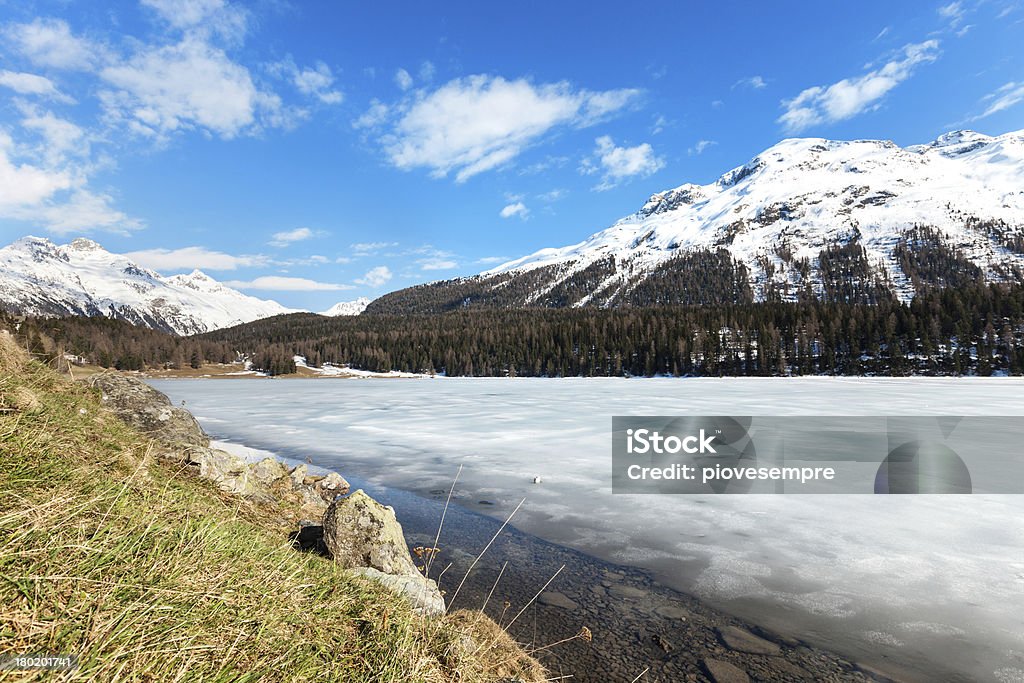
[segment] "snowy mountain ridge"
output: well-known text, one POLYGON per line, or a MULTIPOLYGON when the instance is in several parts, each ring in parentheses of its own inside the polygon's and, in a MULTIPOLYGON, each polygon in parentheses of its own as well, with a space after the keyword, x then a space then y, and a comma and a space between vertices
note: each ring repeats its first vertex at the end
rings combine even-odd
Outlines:
POLYGON ((333 317, 336 316, 352 316, 361 314, 373 300, 366 297, 361 297, 351 301, 345 301, 337 303, 328 309, 320 313, 320 315, 333 317))
POLYGON ((797 300, 809 296, 842 300, 871 300, 885 294, 908 300, 923 288, 948 285, 941 270, 956 270, 956 279, 1019 280, 1024 264, 1024 130, 993 137, 970 131, 954 131, 926 144, 903 147, 884 140, 835 141, 819 138, 785 139, 705 186, 691 183, 653 194, 639 210, 577 244, 540 250, 469 278, 430 284, 382 297, 369 310, 426 310, 425 305, 449 308, 476 304, 544 307, 665 303, 721 303, 701 300, 686 281, 689 273, 703 273, 709 288, 734 286, 736 300, 797 300))
POLYGON ((57 245, 45 238, 27 236, 0 250, 0 301, 5 309, 20 313, 43 316, 64 315, 106 316, 181 335, 195 334, 275 315, 294 312, 276 302, 245 295, 218 282, 201 271, 166 277, 140 266, 125 256, 111 253, 92 240, 79 238, 65 245, 57 245))

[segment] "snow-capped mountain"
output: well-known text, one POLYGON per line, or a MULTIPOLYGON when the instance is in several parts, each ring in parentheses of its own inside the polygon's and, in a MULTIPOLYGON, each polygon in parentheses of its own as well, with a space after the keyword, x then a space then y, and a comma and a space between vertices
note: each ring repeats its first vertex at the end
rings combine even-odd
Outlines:
POLYGON ((125 256, 110 253, 95 242, 80 237, 65 245, 57 245, 47 239, 29 236, 0 249, 0 308, 19 313, 44 316, 59 315, 107 316, 182 335, 194 334, 292 311, 275 302, 248 296, 223 285, 196 269, 191 274, 166 277, 138 265, 125 256))
POLYGON ((575 245, 541 250, 473 277, 414 287, 382 297, 370 305, 370 311, 443 310, 465 306, 564 306, 669 303, 715 303, 740 300, 795 300, 805 296, 865 302, 892 295, 906 300, 922 289, 972 280, 1020 280, 1024 262, 1024 130, 995 137, 959 130, 927 144, 902 148, 887 140, 832 141, 818 138, 786 139, 707 185, 686 184, 652 195, 640 210, 575 245))
POLYGON ((373 300, 366 297, 361 297, 355 300, 339 302, 320 314, 326 316, 352 316, 361 314, 373 300))

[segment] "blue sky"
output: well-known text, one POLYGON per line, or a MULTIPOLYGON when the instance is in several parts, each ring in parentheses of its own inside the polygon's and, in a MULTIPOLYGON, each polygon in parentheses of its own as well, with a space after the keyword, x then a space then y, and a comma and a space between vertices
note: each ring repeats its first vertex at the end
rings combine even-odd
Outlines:
POLYGON ((86 235, 165 274, 200 269, 249 293, 313 311, 358 296, 374 296, 411 284, 473 273, 541 248, 576 242, 638 208, 651 193, 687 182, 707 183, 785 137, 882 138, 905 144, 925 142, 950 129, 969 128, 993 135, 1024 128, 1024 1, 964 0, 951 2, 649 3, 643 8, 603 2, 433 3, 367 3, 195 0, 89 3, 0 0, 0 237, 5 244, 28 233, 63 241, 86 235))

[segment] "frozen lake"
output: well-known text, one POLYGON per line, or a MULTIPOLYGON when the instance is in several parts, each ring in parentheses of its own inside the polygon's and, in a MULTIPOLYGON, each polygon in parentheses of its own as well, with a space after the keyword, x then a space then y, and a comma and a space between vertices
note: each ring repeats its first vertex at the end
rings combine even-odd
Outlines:
POLYGON ((1024 415, 1024 383, 1014 378, 796 379, 477 379, 399 380, 164 380, 151 383, 191 410, 211 435, 354 474, 378 484, 415 491, 448 489, 460 464, 465 465, 459 487, 466 505, 485 498, 496 505, 479 510, 503 518, 524 496, 527 500, 513 522, 520 529, 616 562, 648 568, 665 583, 750 620, 862 660, 898 665, 920 673, 935 664, 960 672, 966 680, 1024 681, 1024 496, 715 495, 611 495, 611 417, 619 415, 1024 415))

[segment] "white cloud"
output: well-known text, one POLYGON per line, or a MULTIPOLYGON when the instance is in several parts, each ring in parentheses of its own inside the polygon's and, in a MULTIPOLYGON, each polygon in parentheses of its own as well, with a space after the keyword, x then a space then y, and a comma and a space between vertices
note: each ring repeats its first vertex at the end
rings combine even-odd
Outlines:
POLYGON ((199 246, 190 246, 176 249, 159 248, 129 252, 125 255, 143 266, 157 271, 190 270, 195 269, 219 271, 233 270, 243 267, 264 266, 269 260, 263 255, 233 255, 199 246))
POLYGON ((462 182, 479 173, 492 169, 512 160, 525 148, 559 125, 588 126, 623 108, 639 95, 639 91, 626 89, 601 92, 574 89, 566 82, 535 85, 524 79, 510 81, 500 77, 477 75, 451 81, 432 92, 418 91, 413 98, 385 110, 376 107, 359 121, 357 125, 383 125, 389 118, 398 117, 381 140, 391 163, 400 169, 429 168, 435 178, 454 173, 457 182, 462 182))
POLYGON ((281 276, 261 276, 249 281, 227 281, 223 283, 227 286, 239 289, 276 291, 338 291, 354 289, 353 285, 320 282, 304 278, 281 276))
POLYGON ((377 266, 368 271, 363 278, 355 280, 355 283, 372 287, 380 287, 392 279, 392 273, 388 267, 384 266, 377 266))
POLYGON ((127 61, 101 69, 101 79, 118 90, 101 92, 101 98, 109 116, 129 122, 135 132, 157 136, 161 136, 183 129, 201 128, 229 139, 257 126, 261 119, 271 125, 285 125, 280 97, 257 89, 248 70, 228 57, 222 50, 190 35, 178 44, 144 48, 127 61))
POLYGON ((537 199, 538 199, 544 202, 554 202, 564 198, 568 193, 567 189, 557 188, 550 191, 537 195, 537 199))
POLYGON ((374 98, 366 112, 353 122, 353 127, 358 129, 363 128, 373 128, 380 125, 386 121, 390 113, 390 108, 378 100, 374 98))
POLYGON ((65 103, 72 103, 75 101, 58 90, 51 79, 34 74, 22 72, 15 72, 7 70, 0 70, 0 86, 6 87, 22 95, 34 95, 65 103))
POLYGON ((450 252, 436 248, 429 244, 407 250, 403 255, 413 254, 424 256, 415 261, 423 271, 443 270, 452 269, 458 267, 458 263, 454 258, 454 254, 450 252))
POLYGON ((301 93, 310 97, 314 97, 324 104, 332 105, 341 103, 344 98, 343 93, 334 87, 335 79, 332 71, 328 65, 321 61, 317 61, 312 67, 299 67, 290 55, 285 60, 265 66, 268 72, 277 77, 287 80, 301 93))
POLYGON ((396 71, 394 79, 396 84, 401 90, 405 91, 412 87, 413 83, 412 77, 406 69, 400 68, 396 71))
POLYGON ((73 185, 73 179, 67 172, 44 169, 29 163, 18 163, 12 157, 14 144, 10 136, 0 132, 0 214, 11 216, 11 212, 23 210, 29 207, 37 206, 54 196, 59 191, 71 189, 73 185))
POLYGON ((600 191, 608 190, 633 177, 646 177, 663 168, 665 164, 663 159, 656 156, 649 142, 632 147, 617 147, 610 136, 602 136, 596 139, 596 148, 592 156, 584 161, 580 170, 586 174, 601 174, 602 180, 594 189, 600 191))
POLYGON ((41 113, 33 107, 26 107, 22 109, 25 116, 21 122, 23 128, 38 134, 43 141, 36 152, 49 168, 57 168, 65 164, 69 156, 85 157, 90 152, 85 130, 72 122, 58 117, 51 112, 41 113))
POLYGON ((58 167, 46 162, 54 160, 52 150, 45 153, 38 159, 29 159, 24 157, 8 134, 0 131, 0 218, 33 222, 56 234, 105 230, 123 233, 142 227, 138 221, 113 208, 113 198, 105 194, 94 193, 86 189, 87 175, 83 169, 64 166, 58 167))
POLYGON ((38 18, 29 23, 8 25, 3 31, 4 38, 21 54, 37 65, 62 69, 79 70, 91 70, 104 52, 102 48, 88 40, 73 35, 65 20, 48 18, 38 18))
POLYGON ((141 4, 154 10, 158 16, 174 28, 182 30, 198 30, 202 32, 216 32, 227 38, 241 40, 246 31, 248 20, 246 13, 242 8, 221 0, 141 0, 141 4))
POLYGON ((877 108, 885 95, 912 75, 917 66, 935 61, 939 53, 939 43, 935 39, 916 44, 909 44, 904 47, 900 58, 891 60, 882 66, 856 78, 847 78, 828 86, 817 86, 806 89, 793 98, 782 102, 786 111, 777 120, 788 132, 798 132, 818 124, 840 121, 877 108))
POLYGON ((362 256, 372 254, 381 251, 381 250, 398 246, 398 242, 366 242, 364 243, 355 243, 350 245, 350 247, 357 256, 362 256))
POLYGON ((425 271, 448 270, 458 267, 458 262, 451 259, 425 259, 420 261, 421 270, 425 271))
POLYGON ((420 80, 428 83, 433 80, 436 73, 436 67, 431 61, 425 61, 420 65, 419 74, 420 80))
POLYGON ((954 1, 937 9, 939 16, 949 21, 951 27, 956 27, 964 18, 966 11, 961 1, 954 1))
POLYGON ((767 83, 763 77, 759 75, 752 76, 743 78, 734 83, 732 87, 734 89, 738 87, 748 87, 754 89, 762 89, 767 87, 767 83))
POLYGON ((509 260, 506 256, 488 256, 486 257, 481 257, 474 262, 480 265, 491 265, 503 263, 509 260))
POLYGON ((1024 82, 1009 82, 982 98, 982 102, 987 103, 986 108, 981 114, 974 117, 970 120, 975 121, 1008 109, 1016 105, 1024 99, 1024 82))
POLYGON ((701 139, 697 141, 694 146, 688 149, 688 154, 692 156, 701 154, 709 148, 718 144, 717 141, 701 139))
POLYGON ((510 218, 514 216, 519 216, 522 220, 529 216, 529 210, 522 201, 517 201, 507 205, 501 209, 500 214, 501 218, 510 218))
POLYGON ((286 247, 293 243, 310 239, 319 234, 307 227, 300 227, 292 230, 279 232, 273 234, 271 240, 268 244, 277 247, 286 247))

